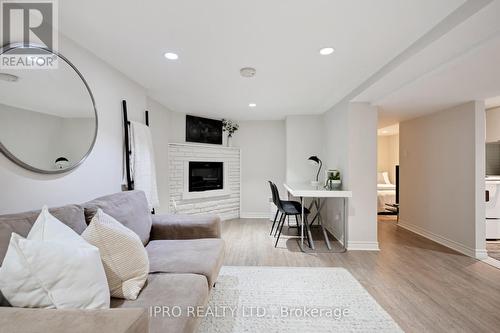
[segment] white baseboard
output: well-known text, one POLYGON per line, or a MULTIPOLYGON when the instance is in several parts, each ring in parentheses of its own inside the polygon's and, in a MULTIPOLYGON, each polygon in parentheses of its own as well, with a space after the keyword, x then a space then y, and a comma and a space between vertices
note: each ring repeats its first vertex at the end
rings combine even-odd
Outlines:
POLYGON ((500 269, 500 261, 492 258, 490 257, 488 257, 482 260, 481 261, 487 264, 496 268, 500 269))
POLYGON ((488 258, 488 254, 486 249, 480 250, 482 249, 475 249, 475 254, 474 258, 475 258, 479 260, 483 260, 488 258))
POLYGON ((240 214, 240 218, 249 218, 262 219, 264 218, 269 220, 270 216, 270 213, 268 212, 264 213, 260 212, 241 212, 240 214))
POLYGON ((239 215, 235 214, 231 214, 227 215, 219 215, 219 216, 221 219, 221 221, 226 221, 235 219, 239 218, 239 215))
MULTIPOLYGON (((376 241, 349 241, 348 239, 347 249, 350 251, 354 250, 359 251, 379 251, 379 243, 376 241)), ((344 245, 342 239, 341 234, 337 229, 333 227, 334 228, 328 228, 328 231, 343 245, 344 245)))
POLYGON ((348 250, 350 251, 354 250, 363 251, 379 251, 379 244, 378 242, 374 242, 354 241, 348 241, 348 250))
POLYGON ((475 249, 460 243, 437 234, 427 230, 419 226, 399 220, 398 226, 422 236, 442 245, 452 249, 458 252, 473 258, 480 260, 487 258, 487 253, 485 249, 475 249))

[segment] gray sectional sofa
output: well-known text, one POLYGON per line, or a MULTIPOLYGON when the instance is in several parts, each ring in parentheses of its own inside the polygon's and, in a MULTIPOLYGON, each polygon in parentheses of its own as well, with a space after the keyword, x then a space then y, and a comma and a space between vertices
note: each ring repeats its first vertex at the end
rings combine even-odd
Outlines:
MULTIPOLYGON (((224 258, 224 242, 221 238, 220 218, 213 216, 151 215, 148 210, 145 194, 139 191, 128 191, 102 197, 80 205, 72 205, 51 209, 51 213, 78 233, 82 233, 99 207, 139 235, 146 248, 150 262, 150 273, 146 284, 137 300, 111 299, 111 310, 86 310, 70 309, 66 310, 14 308, 9 306, 6 300, 0 295, 0 327, 2 332, 83 332, 192 332, 196 330, 201 319, 188 314, 188 309, 205 305, 212 287, 216 280, 224 258), (169 313, 174 306, 182 311, 181 315, 169 313)), ((26 237, 40 211, 33 211, 24 213, 0 216, 0 264, 3 260, 12 231, 26 237)))

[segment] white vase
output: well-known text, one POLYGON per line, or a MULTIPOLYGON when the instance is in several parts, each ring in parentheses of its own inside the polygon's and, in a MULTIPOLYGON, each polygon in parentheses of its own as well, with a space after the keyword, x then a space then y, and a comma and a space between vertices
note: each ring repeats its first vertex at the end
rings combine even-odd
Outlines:
POLYGON ((232 147, 232 136, 228 135, 227 137, 226 146, 228 147, 232 147))

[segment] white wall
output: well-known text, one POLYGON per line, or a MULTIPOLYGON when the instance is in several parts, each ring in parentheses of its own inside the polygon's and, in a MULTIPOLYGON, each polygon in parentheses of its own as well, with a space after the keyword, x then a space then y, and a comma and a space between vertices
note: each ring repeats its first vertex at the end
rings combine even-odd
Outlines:
POLYGON ((73 62, 86 79, 95 96, 99 119, 99 129, 96 144, 93 151, 82 165, 73 171, 62 175, 43 175, 30 172, 19 167, 8 160, 0 153, 0 182, 2 186, 0 193, 0 214, 40 208, 44 204, 51 206, 63 205, 69 203, 82 202, 103 195, 116 192, 121 190, 123 167, 123 133, 121 99, 127 99, 130 119, 143 121, 143 112, 146 108, 146 93, 143 88, 90 53, 73 42, 61 36, 60 41, 60 52, 73 62))
POLYGON ((496 107, 498 108, 493 108, 486 110, 486 142, 496 142, 500 141, 500 107, 496 107))
MULTIPOLYGON (((240 126, 238 131, 233 136, 232 146, 241 148, 242 159, 241 164, 241 179, 242 183, 241 194, 241 215, 245 217, 268 217, 270 208, 269 203, 270 192, 267 180, 273 180, 284 193, 282 185, 285 181, 286 167, 285 157, 286 153, 285 132, 285 120, 275 121, 245 121, 237 122, 240 126)), ((157 157, 157 177, 160 184, 159 189, 160 202, 167 202, 169 197, 167 143, 185 143, 185 120, 186 114, 171 111, 153 100, 148 99, 148 107, 151 113, 151 122, 155 153, 157 157), (156 113, 169 125, 159 128, 154 119, 156 113)), ((168 211, 168 205, 162 205, 161 211, 168 211)), ((226 141, 226 135, 224 134, 224 145, 226 141)))
MULTIPOLYGON (((323 160, 323 136, 322 115, 307 115, 305 116, 286 116, 286 178, 287 182, 308 182, 315 180, 318 168, 317 166, 311 164, 307 159, 311 156, 316 155, 323 160)), ((324 173, 325 167, 324 165, 319 176, 320 182, 324 179, 324 173)))
POLYGON ((71 164, 79 162, 82 156, 84 156, 88 151, 94 137, 95 122, 95 118, 62 118, 61 123, 61 128, 57 138, 60 142, 61 146, 61 154, 57 157, 63 156, 68 158, 71 164))
POLYGON ((377 145, 376 141, 377 135, 377 109, 365 103, 350 103, 349 132, 349 170, 348 187, 353 193, 353 197, 350 201, 349 246, 350 249, 358 249, 378 250, 377 225, 377 204, 376 181, 377 145))
POLYGON ((55 115, 28 110, 10 106, 0 103, 0 142, 20 160, 36 168, 47 170, 55 170, 55 160, 60 157, 67 157, 70 164, 78 163, 83 156, 87 153, 94 137, 95 123, 95 118, 66 118, 55 115))
POLYGON ((499 107, 486 110, 486 143, 487 141, 486 150, 486 175, 500 175, 500 107, 499 107))
MULTIPOLYGON (((147 100, 147 108, 150 113, 150 126, 152 134, 155 154, 156 166, 158 189, 158 193, 161 206, 158 210, 159 213, 166 213, 170 212, 170 208, 171 200, 170 196, 169 171, 169 143, 186 143, 185 137, 186 127, 186 114, 178 112, 172 111, 153 99, 148 97, 147 100)), ((236 141, 241 131, 237 131, 234 137, 236 141)), ((224 133, 223 140, 223 145, 226 145, 226 136, 224 133)), ((217 145, 207 145, 207 147, 217 147, 217 145)), ((247 200, 254 200, 247 196, 247 200)), ((251 146, 251 141, 247 143, 251 146)))
POLYGON ((54 162, 62 153, 62 146, 60 138, 60 133, 62 118, 50 114, 42 113, 0 104, 0 139, 3 145, 20 160, 35 167, 47 170, 51 170, 55 168, 54 162))
POLYGON ((186 128, 186 114, 182 113, 175 112, 171 112, 169 122, 169 142, 178 143, 182 143, 186 142, 185 138, 186 128))
POLYGON ((484 192, 485 158, 485 119, 484 104, 480 102, 471 102, 453 108, 401 123, 400 130, 400 225, 468 255, 482 258, 485 254, 485 234, 484 227, 485 215, 484 192))
POLYGON ((283 193, 284 191, 282 185, 285 181, 286 168, 285 159, 286 152, 285 133, 285 121, 276 120, 278 121, 245 121, 239 122, 240 128, 234 135, 233 145, 241 148, 241 153, 242 157, 241 162, 242 183, 241 194, 241 217, 269 217, 270 206, 269 199, 271 196, 268 180, 273 181, 283 193))
POLYGON ((392 184, 395 184, 395 166, 399 164, 399 135, 398 134, 394 135, 384 135, 378 136, 377 143, 377 172, 388 172, 389 178, 392 184))
MULTIPOLYGON (((352 191, 353 197, 349 199, 348 212, 348 248, 352 250, 378 250, 376 204, 377 128, 377 109, 365 103, 341 103, 324 114, 323 123, 325 158, 327 167, 340 170, 344 189, 352 191)), ((326 210, 328 223, 336 236, 341 238, 340 227, 342 210, 341 199, 329 199, 326 210)))

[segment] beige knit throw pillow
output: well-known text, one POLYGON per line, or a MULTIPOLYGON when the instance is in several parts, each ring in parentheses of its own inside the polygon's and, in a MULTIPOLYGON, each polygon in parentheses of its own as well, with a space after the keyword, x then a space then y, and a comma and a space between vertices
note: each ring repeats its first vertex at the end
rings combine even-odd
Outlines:
POLYGON ((85 240, 99 249, 110 291, 112 297, 135 300, 143 287, 147 279, 149 270, 149 261, 147 252, 138 236, 131 230, 123 225, 112 217, 106 214, 99 208, 97 212, 86 229, 81 235, 85 240))

